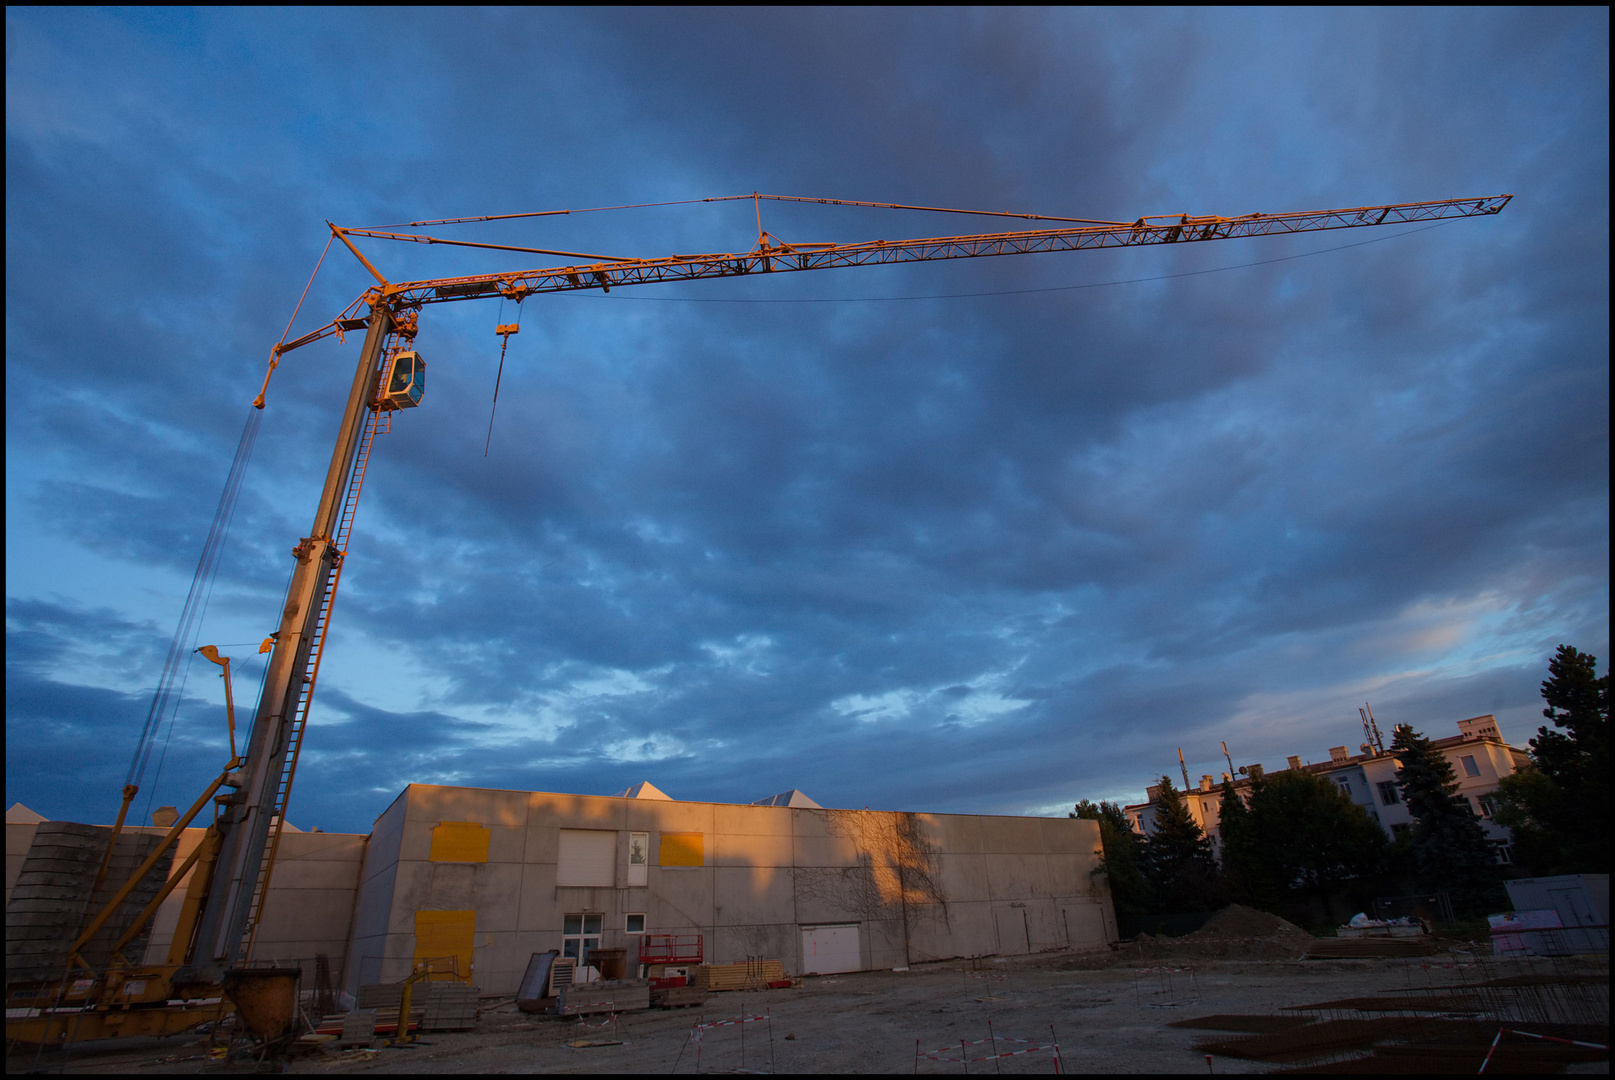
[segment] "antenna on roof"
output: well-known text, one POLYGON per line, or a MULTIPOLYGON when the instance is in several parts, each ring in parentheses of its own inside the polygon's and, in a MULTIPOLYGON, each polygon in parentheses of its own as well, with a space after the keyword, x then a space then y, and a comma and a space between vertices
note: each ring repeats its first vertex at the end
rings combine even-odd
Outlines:
POLYGON ((1377 754, 1385 754, 1382 736, 1373 717, 1371 706, 1366 703, 1364 709, 1359 710, 1364 722, 1365 739, 1374 747, 1377 754))
POLYGON ((1180 746, 1178 749, 1178 754, 1184 785, 1184 792, 1191 790, 1191 787, 1187 771, 1183 753, 1180 746))
POLYGON ((1231 758, 1226 746, 1226 741, 1221 741, 1221 747, 1229 767, 1229 776, 1231 779, 1237 775, 1236 771, 1232 765, 1231 758))

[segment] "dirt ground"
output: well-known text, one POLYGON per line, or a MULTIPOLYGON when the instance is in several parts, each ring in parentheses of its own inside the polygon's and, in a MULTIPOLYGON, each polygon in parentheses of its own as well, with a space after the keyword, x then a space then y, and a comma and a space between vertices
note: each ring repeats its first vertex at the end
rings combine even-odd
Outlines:
MULTIPOLYGON (((1205 1057, 1191 1048, 1213 1032, 1167 1026, 1171 1021, 1217 1013, 1270 1013, 1287 1006, 1427 987, 1452 981, 1462 957, 1321 961, 1200 957, 1192 940, 1175 938, 1175 949, 1149 942, 1095 955, 1050 954, 1007 961, 954 962, 913 969, 806 978, 801 989, 712 994, 703 1008, 637 1012, 604 1024, 523 1015, 510 1004, 488 1001, 475 1033, 430 1033, 420 1046, 293 1061, 290 1072, 462 1073, 772 1071, 961 1073, 959 1042, 965 1040, 970 1072, 1049 1073, 1056 1068, 1052 1049, 987 1061, 987 1054, 1057 1044, 1063 1072, 1198 1072, 1207 1068, 1205 1057), (764 1018, 702 1029, 698 1047, 695 1025, 745 1017, 764 1018)), ((194 1037, 179 1036, 91 1052, 80 1047, 65 1064, 68 1072, 195 1072, 220 1070, 200 1060, 194 1037)), ((1216 1057, 1215 1072, 1268 1072, 1272 1063, 1216 1057)), ((36 1066, 32 1053, 8 1057, 8 1073, 36 1066)), ((1572 1071, 1608 1072, 1605 1062, 1573 1067, 1572 1071)), ((38 1065, 61 1068, 60 1059, 48 1054, 38 1065)), ((1246 952, 1265 952, 1263 943, 1247 939, 1246 952)))

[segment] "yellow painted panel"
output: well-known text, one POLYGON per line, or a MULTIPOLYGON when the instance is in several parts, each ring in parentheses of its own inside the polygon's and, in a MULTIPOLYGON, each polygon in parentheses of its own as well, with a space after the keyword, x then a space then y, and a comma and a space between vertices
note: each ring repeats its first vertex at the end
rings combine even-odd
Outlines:
POLYGON ((704 865, 704 837, 702 833, 675 833, 665 832, 660 835, 659 856, 659 864, 664 867, 700 867, 704 865))
POLYGON ((427 959, 454 958, 459 976, 469 980, 471 976, 476 918, 476 911, 434 911, 420 910, 415 913, 415 946, 413 958, 417 962, 427 959))
POLYGON ((487 863, 491 831, 479 823, 469 822, 444 821, 432 829, 432 841, 429 858, 432 862, 460 862, 487 863))

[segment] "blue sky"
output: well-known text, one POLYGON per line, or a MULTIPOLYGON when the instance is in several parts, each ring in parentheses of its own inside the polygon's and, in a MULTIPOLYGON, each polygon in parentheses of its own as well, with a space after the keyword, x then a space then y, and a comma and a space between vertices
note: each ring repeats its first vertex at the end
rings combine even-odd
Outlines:
MULTIPOLYGON (((989 813, 1060 813, 1078 798, 1134 799, 1184 751, 1192 774, 1222 772, 1221 739, 1241 764, 1359 744, 1358 705, 1438 736, 1487 711, 1520 743, 1541 723, 1537 686, 1558 643, 1608 653, 1608 13, 1601 10, 110 10, 7 9, 7 795, 50 817, 110 821, 251 397, 334 222, 352 226, 761 192, 1130 220, 1148 212, 1240 214, 1514 193, 1503 215, 1440 225, 710 281, 427 307, 417 345, 432 367, 428 398, 378 443, 340 592, 289 820, 361 832, 409 781, 608 794, 644 778, 680 798, 746 802, 796 786, 826 805, 989 813), (516 317, 488 457, 483 457, 502 323, 516 317)), ((357 335, 292 352, 279 368, 201 637, 238 658, 238 705, 255 701, 258 641, 275 628, 293 546, 308 530, 358 345, 357 335)), ((714 203, 445 227, 457 239, 629 255, 747 249, 756 239, 750 204, 714 203)), ((226 756, 221 683, 197 657, 135 806, 187 805, 226 756)), ((773 203, 763 225, 782 239, 851 241, 980 231, 985 218, 773 203)), ((364 249, 393 281, 546 265, 540 257, 371 242, 364 249)), ((371 281, 338 247, 315 280, 294 334, 326 322, 371 281)))

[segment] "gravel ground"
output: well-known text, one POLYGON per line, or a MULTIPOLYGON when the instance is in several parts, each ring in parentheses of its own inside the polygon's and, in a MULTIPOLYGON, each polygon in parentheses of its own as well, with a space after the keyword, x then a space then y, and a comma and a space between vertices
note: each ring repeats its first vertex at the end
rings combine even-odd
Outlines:
MULTIPOLYGON (((1209 959, 1193 955, 1194 943, 1181 939, 1178 957, 1160 943, 1100 954, 1044 956, 1005 962, 939 964, 904 972, 875 972, 808 978, 799 990, 712 994, 703 1008, 634 1013, 603 1027, 521 1014, 508 1004, 486 1008, 475 1033, 429 1034, 427 1044, 334 1061, 318 1057, 292 1063, 292 1072, 532 1073, 537 1072, 694 1072, 698 1060, 693 1025, 747 1016, 766 1016, 763 1020, 704 1029, 699 1050, 701 1071, 873 1072, 960 1073, 958 1043, 997 1038, 999 1052, 1058 1042, 1064 1072, 1199 1072, 1207 1061, 1191 1047, 1212 1032, 1169 1027, 1170 1021, 1216 1013, 1267 1013, 1292 1005, 1436 985, 1456 980, 1453 957, 1334 961, 1209 959), (915 1056, 947 1047, 944 1061, 915 1056), (571 1042, 616 1043, 574 1047, 571 1042)), ((197 1072, 204 1068, 184 1036, 73 1054, 68 1072, 197 1072)), ((971 1063, 971 1072, 1047 1073, 1055 1070, 1052 1051, 971 1063)), ((1217 1057, 1216 1072, 1266 1072, 1272 1064, 1217 1057)), ((8 1058, 8 1073, 32 1066, 32 1054, 8 1058)), ((971 1059, 987 1057, 991 1044, 966 1045, 971 1059)), ((1574 1070, 1608 1072, 1605 1064, 1574 1070)))

